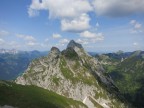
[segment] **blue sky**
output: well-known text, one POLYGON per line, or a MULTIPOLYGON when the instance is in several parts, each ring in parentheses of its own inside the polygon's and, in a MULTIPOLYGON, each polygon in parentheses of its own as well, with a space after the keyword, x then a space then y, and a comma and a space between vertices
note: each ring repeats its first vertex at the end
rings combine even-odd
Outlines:
POLYGON ((63 50, 71 39, 72 39, 82 44, 87 51, 100 52, 115 52, 119 50, 128 51, 140 50, 144 50, 144 0, 108 0, 54 0, 12 0, 11 2, 8 0, 0 0, 0 48, 10 49, 27 50, 39 50, 43 51, 48 50, 53 46, 55 46, 62 50, 63 50))

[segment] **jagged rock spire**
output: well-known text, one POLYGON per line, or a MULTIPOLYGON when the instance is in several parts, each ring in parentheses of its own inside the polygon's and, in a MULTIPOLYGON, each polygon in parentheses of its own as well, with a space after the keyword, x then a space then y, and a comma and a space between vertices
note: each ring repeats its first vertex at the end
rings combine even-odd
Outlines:
POLYGON ((83 49, 82 45, 78 43, 77 43, 73 40, 71 40, 67 46, 67 48, 72 48, 76 47, 81 48, 83 49))
POLYGON ((60 53, 60 50, 56 47, 52 47, 51 50, 51 52, 55 52, 60 53))
POLYGON ((55 55, 59 55, 61 53, 59 49, 56 47, 52 47, 51 49, 51 53, 55 55))

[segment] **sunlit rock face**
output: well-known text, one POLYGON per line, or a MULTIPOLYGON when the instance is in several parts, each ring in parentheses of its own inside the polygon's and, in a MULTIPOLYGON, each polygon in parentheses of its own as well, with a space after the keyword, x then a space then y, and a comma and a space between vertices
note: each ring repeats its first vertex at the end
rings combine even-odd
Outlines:
POLYGON ((126 108, 129 106, 124 102, 126 101, 121 102, 122 99, 119 93, 119 91, 113 83, 113 82, 110 77, 106 75, 102 66, 97 59, 94 58, 87 54, 87 53, 84 49, 81 44, 77 43, 73 40, 71 40, 66 49, 61 52, 58 48, 54 47, 51 48, 51 51, 48 56, 33 60, 23 75, 18 77, 15 81, 16 83, 24 85, 35 85, 46 89, 51 90, 61 95, 80 101, 84 103, 90 108, 121 108, 126 108))

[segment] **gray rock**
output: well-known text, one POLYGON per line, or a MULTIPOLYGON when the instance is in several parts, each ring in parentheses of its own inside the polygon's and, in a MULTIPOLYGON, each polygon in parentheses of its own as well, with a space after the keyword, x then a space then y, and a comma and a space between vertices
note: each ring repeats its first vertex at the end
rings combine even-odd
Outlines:
POLYGON ((67 46, 67 48, 72 48, 77 47, 83 49, 82 45, 78 43, 77 43, 73 40, 71 40, 67 46))
POLYGON ((68 54, 70 54, 68 59, 67 55, 60 52, 58 48, 54 47, 51 50, 50 54, 46 57, 39 58, 38 60, 34 60, 29 66, 25 73, 21 76, 17 78, 15 82, 19 84, 26 85, 35 85, 46 89, 51 90, 61 95, 83 102, 86 96, 87 97, 91 97, 86 101, 86 105, 90 108, 93 107, 97 107, 93 102, 93 101, 102 106, 105 108, 109 108, 113 106, 117 108, 124 108, 128 107, 123 105, 126 105, 120 100, 111 94, 105 89, 103 85, 108 86, 112 89, 109 90, 114 90, 115 87, 109 77, 105 75, 104 71, 101 64, 100 64, 98 60, 92 57, 86 53, 81 45, 72 40, 68 45, 66 51, 61 51, 68 54), (72 54, 76 54, 78 58, 74 59, 71 57, 75 56, 72 54), (68 50, 70 50, 70 53, 67 53, 68 50), (114 106, 118 104, 120 106, 114 106))

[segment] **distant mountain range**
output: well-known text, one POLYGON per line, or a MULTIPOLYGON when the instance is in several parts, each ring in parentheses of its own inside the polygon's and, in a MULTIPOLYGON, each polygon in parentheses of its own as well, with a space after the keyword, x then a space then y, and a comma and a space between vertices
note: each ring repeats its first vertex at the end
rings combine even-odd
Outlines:
MULTIPOLYGON (((17 76, 21 74, 27 69, 30 62, 35 59, 43 56, 47 56, 49 52, 50 51, 36 51, 38 50, 30 51, 22 51, 14 49, 0 49, 0 80, 12 80, 16 78, 17 76)), ((93 52, 89 52, 89 54, 94 55, 98 53, 93 52)))
POLYGON ((7 54, 5 53, 10 54, 17 54, 19 51, 15 49, 9 49, 11 50, 7 49, 0 49, 0 54, 7 54))
MULTIPOLYGON (((31 90, 36 90, 37 94, 40 91, 46 92, 49 94, 50 91, 45 91, 39 88, 31 86, 25 86, 28 85, 33 85, 41 87, 45 89, 51 90, 54 92, 54 96, 59 97, 55 101, 59 102, 63 98, 62 100, 65 101, 68 99, 62 97, 57 95, 57 93, 64 96, 82 102, 75 102, 72 99, 68 106, 76 106, 72 103, 77 103, 77 108, 84 108, 88 106, 90 108, 100 107, 101 108, 112 108, 110 107, 118 108, 117 106, 121 106, 119 108, 130 108, 132 107, 129 103, 132 103, 136 108, 144 108, 144 102, 143 104, 144 96, 144 51, 140 51, 128 52, 119 51, 115 53, 110 53, 100 54, 92 52, 88 53, 84 51, 83 47, 79 44, 73 41, 68 44, 67 49, 60 52, 58 48, 53 47, 50 52, 29 51, 25 51, 7 50, 1 49, 0 56, 0 80, 12 80, 16 78, 15 82, 19 84, 26 85, 24 86, 18 85, 14 83, 4 81, 0 82, 0 89, 2 94, 0 94, 3 100, 4 100, 4 95, 7 95, 8 92, 15 90, 15 91, 10 93, 13 95, 14 92, 20 93, 15 97, 19 98, 21 93, 26 95, 22 99, 29 98, 27 94, 24 93, 25 91, 20 92, 18 88, 24 89, 29 93, 31 94, 31 90), (9 86, 6 85, 12 85, 12 88, 9 86), (129 104, 125 101, 128 100, 129 104), (78 103, 79 103, 81 107, 79 107, 78 103), (8 91, 5 90, 7 87, 8 91), (4 92, 6 94, 2 95, 4 92), (85 105, 81 104, 84 103, 85 105)), ((19 100, 15 100, 11 105, 10 101, 12 100, 7 100, 10 105, 16 106, 21 108, 25 107, 20 105, 23 100, 18 104, 12 104, 19 100)), ((53 105, 54 108, 57 108, 57 104, 58 106, 62 105, 58 103, 53 104, 50 100, 46 105, 53 105)), ((0 100, 0 107, 4 106, 6 101, 1 102, 0 100)), ((38 97, 42 98, 40 94, 35 96, 38 100, 38 97)), ((65 108, 65 103, 64 103, 61 108, 65 108)), ((44 99, 40 102, 45 101, 44 99)), ((32 102, 28 104, 33 104, 32 102)), ((35 105, 40 105, 39 103, 35 105)))
POLYGON ((14 79, 20 74, 24 72, 27 68, 29 64, 33 59, 38 58, 42 56, 45 56, 49 53, 47 52, 31 51, 27 52, 29 51, 24 51, 10 50, 6 50, 2 49, 0 53, 0 79, 5 80, 10 80, 14 79))

